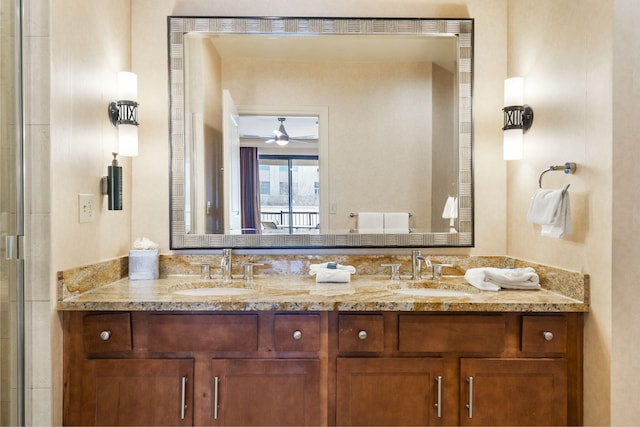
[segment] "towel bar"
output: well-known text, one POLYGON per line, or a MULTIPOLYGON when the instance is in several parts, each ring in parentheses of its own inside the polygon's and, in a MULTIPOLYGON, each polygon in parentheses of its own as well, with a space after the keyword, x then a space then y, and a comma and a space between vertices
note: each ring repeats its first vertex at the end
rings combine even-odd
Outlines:
MULTIPOLYGON (((545 173, 551 171, 555 171, 562 170, 566 174, 574 174, 576 170, 576 163, 572 162, 568 162, 563 165, 550 166, 546 169, 540 174, 538 182, 539 184, 539 188, 542 188, 542 179, 545 173)), ((568 184, 566 188, 570 187, 568 184)))
MULTIPOLYGON (((358 214, 357 213, 353 213, 353 212, 349 214, 349 217, 353 218, 358 216, 358 214)), ((409 217, 412 217, 412 214, 410 213, 408 213, 409 217)))

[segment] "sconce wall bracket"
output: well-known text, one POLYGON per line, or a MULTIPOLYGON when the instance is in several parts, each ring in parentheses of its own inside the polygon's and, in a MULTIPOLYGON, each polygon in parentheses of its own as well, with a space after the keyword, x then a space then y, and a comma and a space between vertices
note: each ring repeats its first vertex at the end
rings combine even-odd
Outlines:
POLYGON ((120 124, 124 124, 138 126, 139 124, 137 120, 137 108, 139 104, 135 101, 119 100, 110 102, 108 109, 108 113, 110 121, 115 128, 120 124))
POLYGON ((504 125, 503 130, 522 129, 525 134, 532 126, 534 115, 532 108, 527 105, 523 106, 509 106, 503 108, 504 116, 504 125))

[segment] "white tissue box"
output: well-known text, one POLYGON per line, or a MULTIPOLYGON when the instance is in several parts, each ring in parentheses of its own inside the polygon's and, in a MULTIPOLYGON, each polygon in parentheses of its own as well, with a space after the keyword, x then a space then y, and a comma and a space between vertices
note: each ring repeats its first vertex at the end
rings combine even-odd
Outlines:
POLYGON ((158 279, 159 275, 159 262, 158 249, 153 250, 129 250, 129 280, 149 280, 158 279))

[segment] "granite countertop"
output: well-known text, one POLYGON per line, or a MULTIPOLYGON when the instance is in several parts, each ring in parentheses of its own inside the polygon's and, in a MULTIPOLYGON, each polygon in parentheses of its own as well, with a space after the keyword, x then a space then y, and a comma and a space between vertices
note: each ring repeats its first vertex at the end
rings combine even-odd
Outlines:
POLYGON ((227 283, 218 278, 203 281, 196 275, 169 275, 156 280, 131 281, 127 279, 120 279, 85 291, 72 293, 59 297, 57 309, 63 311, 256 311, 261 310, 302 311, 406 311, 493 312, 588 312, 588 302, 568 295, 557 289, 525 290, 502 290, 498 292, 482 291, 470 285, 459 275, 446 276, 440 281, 425 280, 413 281, 404 277, 399 281, 391 281, 388 276, 372 275, 354 275, 349 284, 316 284, 313 277, 306 275, 270 275, 256 275, 252 281, 235 278, 227 283), (206 296, 198 295, 183 295, 175 292, 202 288, 230 288, 241 289, 242 294, 206 296), (448 291, 443 295, 420 296, 403 294, 396 291, 410 288, 427 288, 448 291))

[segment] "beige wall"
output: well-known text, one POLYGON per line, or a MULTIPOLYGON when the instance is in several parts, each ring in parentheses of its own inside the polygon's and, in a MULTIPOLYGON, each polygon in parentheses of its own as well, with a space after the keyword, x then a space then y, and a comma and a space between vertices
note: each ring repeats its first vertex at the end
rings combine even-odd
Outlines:
POLYGON ((638 240, 640 233, 640 223, 637 218, 640 207, 638 188, 640 181, 640 169, 638 165, 638 136, 640 132, 640 122, 637 111, 637 101, 640 97, 640 82, 637 77, 640 67, 640 37, 637 20, 640 15, 640 3, 635 0, 615 0, 614 5, 614 23, 616 29, 613 46, 613 158, 611 171, 613 175, 612 189, 613 207, 613 243, 611 293, 612 330, 611 359, 611 425, 637 425, 640 419, 640 407, 637 403, 637 398, 640 394, 640 383, 637 379, 640 368, 640 310, 638 306, 640 299, 640 286, 638 286, 637 267, 640 251, 638 240))
POLYGON ((79 2, 71 0, 57 0, 51 3, 52 28, 51 49, 52 60, 51 77, 51 97, 53 101, 51 111, 52 153, 51 183, 55 197, 51 197, 52 209, 52 260, 54 271, 123 255, 130 245, 131 221, 131 162, 129 158, 119 158, 124 178, 123 211, 107 211, 107 197, 100 194, 100 179, 107 174, 107 168, 112 162, 112 152, 117 151, 117 131, 107 119, 107 105, 117 97, 117 71, 130 71, 130 29, 129 0, 79 2), (80 193, 93 194, 95 201, 95 221, 88 223, 78 223, 78 197, 80 193))

